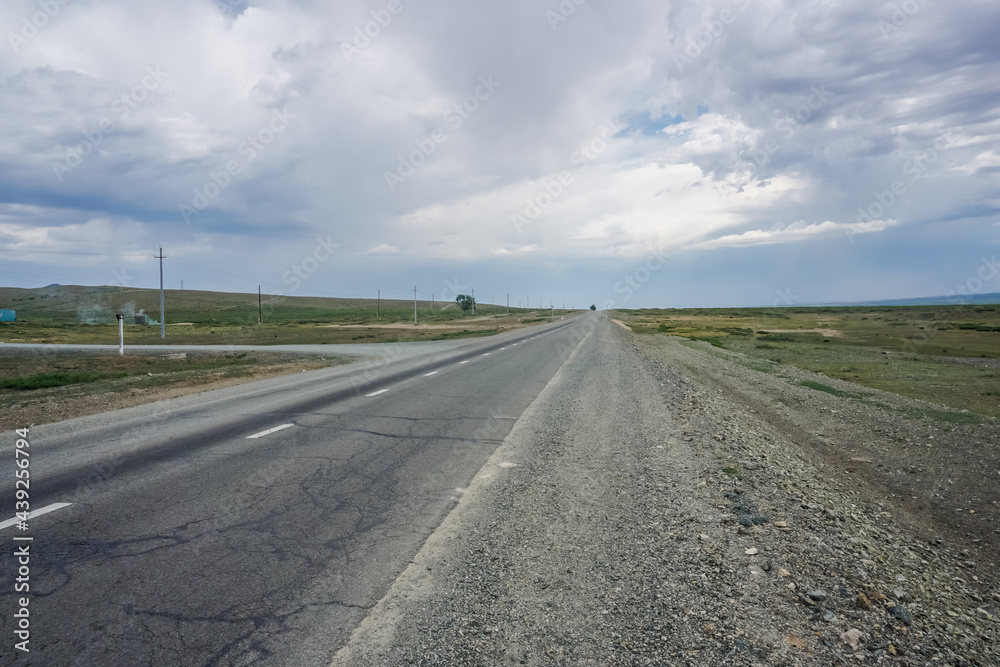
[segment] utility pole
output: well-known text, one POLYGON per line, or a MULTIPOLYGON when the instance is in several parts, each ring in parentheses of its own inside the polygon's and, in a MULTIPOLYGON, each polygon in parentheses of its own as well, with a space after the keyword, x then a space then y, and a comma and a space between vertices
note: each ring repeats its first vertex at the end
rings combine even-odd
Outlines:
POLYGON ((414 321, 415 327, 417 324, 417 288, 415 285, 414 290, 414 321))
POLYGON ((115 314, 119 325, 119 338, 120 336, 119 353, 120 355, 124 355, 124 337, 123 332, 124 314, 115 314))
POLYGON ((159 255, 153 257, 159 259, 160 275, 160 312, 161 334, 161 339, 165 338, 165 327, 164 304, 163 270, 163 265, 162 260, 165 258, 162 253, 162 245, 159 249, 159 255))
POLYGON ((258 289, 258 325, 260 326, 262 323, 262 302, 261 291, 261 287, 259 284, 258 289))

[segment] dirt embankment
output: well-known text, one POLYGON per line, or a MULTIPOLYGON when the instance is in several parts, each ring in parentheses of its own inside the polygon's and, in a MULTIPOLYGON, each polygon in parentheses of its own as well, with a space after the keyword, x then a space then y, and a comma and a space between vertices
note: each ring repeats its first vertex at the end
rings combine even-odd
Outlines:
POLYGON ((1000 665, 1000 592, 991 564, 995 563, 995 469, 997 423, 946 425, 901 409, 915 402, 883 394, 884 409, 799 385, 793 368, 787 378, 761 372, 669 336, 634 336, 605 320, 585 339, 472 483, 466 495, 359 629, 334 665, 714 665, 1000 665), (976 446, 992 452, 962 461, 976 446))
MULTIPOLYGON (((327 367, 347 360, 272 353, 255 353, 253 360, 243 364, 213 368, 210 363, 185 371, 185 361, 177 361, 178 368, 164 369, 162 362, 154 366, 152 372, 143 372, 145 359, 165 359, 171 356, 204 360, 225 359, 233 355, 206 353, 172 355, 168 354, 124 357, 65 353, 57 355, 57 359, 71 359, 73 366, 89 372, 109 366, 116 370, 126 368, 131 372, 129 376, 86 383, 27 390, 0 389, 0 429, 9 430, 84 416, 288 374, 327 367)), ((60 372, 67 364, 53 363, 51 358, 32 360, 29 353, 25 353, 34 370, 41 372, 60 372)), ((13 376, 31 373, 22 371, 13 376)))

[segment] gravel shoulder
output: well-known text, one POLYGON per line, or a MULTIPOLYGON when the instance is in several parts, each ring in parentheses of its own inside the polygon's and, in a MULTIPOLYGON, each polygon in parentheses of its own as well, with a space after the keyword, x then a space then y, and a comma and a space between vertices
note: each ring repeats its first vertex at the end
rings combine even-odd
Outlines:
MULTIPOLYGON (((743 665, 950 664, 991 665, 1000 663, 1000 593, 990 564, 996 562, 994 546, 960 525, 937 536, 937 523, 913 519, 882 490, 825 461, 831 455, 802 434, 834 431, 814 414, 846 409, 853 399, 813 391, 772 373, 763 373, 667 336, 636 336, 605 319, 594 317, 595 324, 559 371, 462 495, 462 499, 333 661, 335 665, 743 665), (800 404, 789 397, 807 391, 800 404)), ((872 434, 865 415, 851 412, 851 419, 836 418, 838 442, 850 443, 872 434)), ((996 448, 998 427, 991 420, 962 432, 996 448)), ((996 481, 979 483, 996 497, 996 481)), ((891 412, 884 419, 911 419, 891 412)))

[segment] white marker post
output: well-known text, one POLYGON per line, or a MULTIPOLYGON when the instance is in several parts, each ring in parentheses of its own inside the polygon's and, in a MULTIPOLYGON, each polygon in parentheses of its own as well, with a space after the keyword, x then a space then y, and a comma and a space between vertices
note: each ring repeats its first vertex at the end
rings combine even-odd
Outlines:
POLYGON ((124 354, 124 337, 123 332, 124 314, 115 314, 119 324, 119 331, 120 341, 119 350, 119 354, 123 356, 124 354))

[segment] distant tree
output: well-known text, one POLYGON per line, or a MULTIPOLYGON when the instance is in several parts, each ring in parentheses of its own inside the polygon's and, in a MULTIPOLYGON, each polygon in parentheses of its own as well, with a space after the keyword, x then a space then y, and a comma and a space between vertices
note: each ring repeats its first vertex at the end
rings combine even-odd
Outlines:
POLYGON ((596 305, 591 304, 593 305, 590 306, 590 310, 595 311, 596 311, 596 305))
POLYGON ((468 311, 472 309, 475 303, 474 298, 469 295, 461 294, 456 297, 456 302, 462 311, 468 311))

